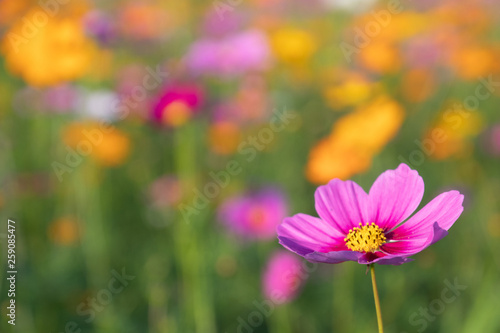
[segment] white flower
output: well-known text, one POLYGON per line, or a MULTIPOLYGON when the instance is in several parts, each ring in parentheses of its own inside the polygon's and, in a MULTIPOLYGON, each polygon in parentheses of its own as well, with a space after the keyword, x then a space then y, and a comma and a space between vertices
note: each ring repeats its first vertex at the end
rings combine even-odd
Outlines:
POLYGON ((82 89, 78 105, 79 113, 83 116, 105 121, 111 121, 116 120, 117 116, 116 111, 116 107, 119 101, 118 95, 114 92, 109 90, 87 91, 82 89))
POLYGON ((373 6, 378 0, 321 0, 325 7, 332 9, 336 9, 348 11, 354 13, 360 13, 368 11, 373 8, 373 6))

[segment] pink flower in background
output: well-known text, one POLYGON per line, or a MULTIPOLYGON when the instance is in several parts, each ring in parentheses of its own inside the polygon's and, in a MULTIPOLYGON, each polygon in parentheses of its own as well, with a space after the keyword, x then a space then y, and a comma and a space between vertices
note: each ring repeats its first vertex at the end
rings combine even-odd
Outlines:
POLYGON ((182 199, 183 194, 181 185, 179 180, 177 176, 173 175, 166 175, 157 179, 150 185, 149 190, 149 197, 152 204, 156 207, 161 208, 168 207, 172 207, 179 203, 182 199))
POLYGON ((47 89, 44 94, 44 103, 46 108, 52 111, 59 113, 67 113, 75 110, 77 105, 80 93, 78 89, 68 84, 64 84, 53 87, 47 89))
POLYGON ((355 182, 334 179, 326 185, 318 187, 315 194, 316 210, 321 218, 298 214, 284 220, 277 230, 280 243, 286 248, 313 262, 336 263, 347 261, 356 261, 361 264, 369 264, 373 263, 399 265, 412 260, 408 258, 424 249, 446 236, 449 229, 462 213, 464 196, 457 191, 451 191, 440 194, 410 218, 410 216, 420 204, 424 191, 424 183, 417 171, 411 169, 405 164, 401 164, 396 170, 387 170, 379 176, 372 186, 368 194, 355 182))
POLYGON ((205 74, 217 76, 238 76, 250 71, 261 71, 268 68, 270 61, 270 47, 266 35, 262 32, 258 30, 249 30, 228 36, 222 39, 202 39, 192 44, 185 58, 188 69, 197 74, 205 74))
POLYGON ((262 279, 263 291, 265 297, 277 304, 287 303, 293 300, 296 296, 300 288, 304 281, 305 276, 302 270, 302 264, 300 259, 296 256, 288 252, 282 251, 276 251, 271 257, 268 263, 262 279))
POLYGON ((153 107, 152 114, 152 118, 155 122, 172 127, 181 126, 190 119, 200 110, 198 109, 202 102, 203 96, 202 90, 198 86, 192 85, 178 85, 176 86, 169 86, 163 90, 153 107))
POLYGON ((495 124, 497 125, 494 125, 486 131, 485 132, 483 136, 483 145, 487 153, 491 155, 496 157, 500 156, 500 124, 495 124))
POLYGON ((221 17, 221 13, 216 10, 211 10, 206 14, 205 19, 203 23, 203 33, 210 36, 219 37, 234 33, 242 27, 244 20, 243 14, 239 11, 226 12, 222 20, 221 17))
POLYGON ((404 54, 408 65, 414 68, 419 67, 430 68, 438 65, 442 61, 443 55, 443 48, 437 40, 431 36, 419 36, 408 41, 404 54))
POLYGON ((287 204, 283 194, 279 191, 272 189, 265 189, 258 192, 252 193, 230 198, 223 203, 219 209, 218 216, 221 222, 232 232, 250 239, 270 239, 276 236, 276 227, 287 214, 287 204))
POLYGON ((241 126, 247 126, 262 123, 267 121, 271 115, 271 110, 269 92, 265 79, 259 75, 255 74, 242 76, 239 85, 238 90, 233 93, 231 97, 224 100, 213 108, 213 116, 215 121, 230 121, 238 124, 241 126))

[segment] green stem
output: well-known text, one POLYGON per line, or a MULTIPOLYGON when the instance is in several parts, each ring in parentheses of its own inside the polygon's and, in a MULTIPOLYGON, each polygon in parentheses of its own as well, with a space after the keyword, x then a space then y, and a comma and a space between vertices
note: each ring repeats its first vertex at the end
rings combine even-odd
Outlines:
POLYGON ((381 310, 379 298, 376 281, 375 273, 374 264, 371 264, 370 267, 371 276, 372 280, 373 291, 376 310, 377 319, 378 325, 378 329, 379 333, 383 333, 383 326, 381 310))
POLYGON ((273 316, 273 322, 271 326, 271 332, 274 333, 291 333, 292 331, 292 327, 290 321, 290 317, 288 313, 288 304, 281 304, 283 305, 278 305, 273 316))
MULTIPOLYGON (((206 212, 200 212, 199 216, 194 217, 191 222, 185 221, 179 218, 178 223, 175 227, 177 248, 178 261, 183 275, 183 286, 185 298, 185 312, 190 314, 191 320, 195 327, 195 332, 216 333, 215 316, 213 310, 210 288, 203 276, 206 276, 206 267, 207 263, 202 254, 202 249, 204 249, 206 244, 206 236, 199 233, 203 230, 201 223, 206 216, 206 212)), ((175 135, 175 156, 176 170, 184 193, 192 193, 192 189, 197 185, 197 140, 197 132, 199 129, 193 122, 177 129, 175 135)))

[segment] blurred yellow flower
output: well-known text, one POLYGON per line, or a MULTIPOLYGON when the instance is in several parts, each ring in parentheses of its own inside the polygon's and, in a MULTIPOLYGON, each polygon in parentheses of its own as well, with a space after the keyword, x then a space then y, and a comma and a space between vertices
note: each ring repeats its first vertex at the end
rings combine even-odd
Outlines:
POLYGON ((308 32, 304 30, 293 28, 282 28, 271 34, 271 42, 274 53, 277 59, 286 64, 291 65, 302 65, 306 64, 315 52, 317 48, 317 44, 315 38, 308 32))
POLYGON ((79 238, 79 227, 77 221, 70 217, 63 217, 54 221, 49 225, 48 232, 49 237, 55 244, 60 245, 70 245, 76 242, 79 238))
POLYGON ((111 167, 121 165, 129 155, 130 147, 130 141, 127 135, 123 133, 116 128, 105 129, 96 123, 74 123, 65 128, 63 135, 64 143, 82 155, 89 155, 101 165, 111 167))
POLYGON ((312 182, 318 184, 325 183, 334 178, 346 179, 357 173, 365 171, 370 167, 372 159, 398 131, 404 119, 404 111, 400 105, 387 97, 380 97, 367 105, 361 107, 340 119, 334 124, 332 132, 328 137, 320 141, 310 152, 306 173, 307 178, 312 182))
POLYGON ((78 17, 65 18, 51 17, 40 9, 34 9, 29 12, 21 19, 17 21, 5 35, 2 41, 2 51, 5 55, 8 70, 14 74, 20 76, 32 86, 49 86, 76 79, 84 75, 92 62, 92 57, 96 49, 94 43, 86 37, 78 17))
POLYGON ((430 157, 439 160, 451 157, 462 157, 467 156, 471 153, 473 146, 470 140, 480 133, 484 126, 484 122, 480 113, 476 111, 471 112, 461 109, 459 110, 447 110, 440 113, 439 119, 425 134, 423 140, 428 142, 432 141, 435 145, 433 150, 429 152, 430 157), (439 131, 441 139, 436 141, 435 136, 439 131))
POLYGON ((357 106, 367 101, 373 94, 378 85, 370 82, 361 76, 359 75, 353 75, 337 85, 329 85, 324 89, 323 94, 328 105, 334 109, 339 109, 350 106, 357 106))

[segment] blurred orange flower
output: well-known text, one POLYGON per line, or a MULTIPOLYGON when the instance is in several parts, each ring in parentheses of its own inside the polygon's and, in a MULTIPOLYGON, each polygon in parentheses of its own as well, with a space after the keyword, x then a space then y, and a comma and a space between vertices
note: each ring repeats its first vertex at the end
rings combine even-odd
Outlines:
POLYGON ((482 46, 472 46, 468 47, 465 47, 455 52, 451 55, 450 64, 457 74, 460 77, 467 80, 476 80, 480 77, 489 75, 493 72, 496 66, 496 60, 499 56, 494 53, 492 49, 482 46))
POLYGON ((14 74, 20 76, 32 86, 48 86, 82 77, 90 66, 96 48, 93 42, 87 38, 77 17, 50 17, 40 9, 34 9, 17 21, 5 35, 2 41, 2 51, 5 55, 7 68, 14 74))
POLYGON ((216 122, 211 125, 209 131, 209 142, 211 150, 216 153, 224 155, 234 153, 240 143, 241 139, 241 133, 237 125, 231 122, 223 121, 219 121, 221 122, 216 122))
POLYGON ((386 143, 396 135, 404 119, 404 111, 400 105, 387 97, 380 97, 367 105, 359 108, 353 112, 343 117, 336 122, 330 135, 321 141, 311 150, 306 171, 307 178, 312 182, 318 184, 323 184, 334 178, 346 179, 357 173, 365 171, 370 167, 372 159, 383 147, 386 143))
POLYGON ((463 110, 455 110, 453 111, 447 110, 439 114, 439 120, 425 133, 423 141, 432 141, 435 145, 433 150, 429 152, 430 157, 439 160, 451 157, 461 157, 468 156, 471 152, 473 147, 471 139, 480 133, 484 126, 484 122, 480 113, 476 111, 470 112, 463 110), (435 134, 439 132, 442 139, 436 141, 435 134))
POLYGON ((434 75, 432 71, 425 69, 413 69, 403 73, 402 82, 401 87, 403 96, 410 102, 421 102, 427 100, 432 94, 435 90, 436 83, 434 75))
POLYGON ((397 47, 391 42, 382 40, 378 41, 373 40, 365 47, 360 49, 359 58, 360 63, 367 69, 378 74, 393 73, 401 68, 401 56, 397 47))
POLYGON ((170 16, 173 11, 167 11, 155 4, 131 2, 123 8, 119 20, 119 25, 121 30, 126 36, 141 39, 155 39, 166 35, 177 20, 174 15, 170 16))
POLYGON ((23 12, 29 5, 28 0, 4 0, 0 2, 0 13, 3 13, 0 17, 0 26, 4 26, 9 24, 20 16, 23 12))
POLYGON ((430 29, 433 25, 428 15, 409 11, 393 14, 385 10, 381 10, 376 14, 377 11, 371 11, 355 20, 353 25, 357 28, 357 34, 366 39, 374 39, 376 42, 382 40, 392 41, 395 42, 404 40, 430 29))
POLYGON ((116 128, 105 129, 96 123, 74 123, 65 128, 63 135, 64 142, 70 147, 82 155, 85 156, 89 155, 101 165, 111 167, 121 165, 129 155, 130 147, 130 141, 127 135, 123 133, 116 128))
POLYGON ((54 221, 49 225, 48 232, 49 237, 55 244, 60 245, 70 245, 74 243, 78 240, 79 236, 79 229, 78 224, 76 220, 70 217, 63 217, 54 221))

